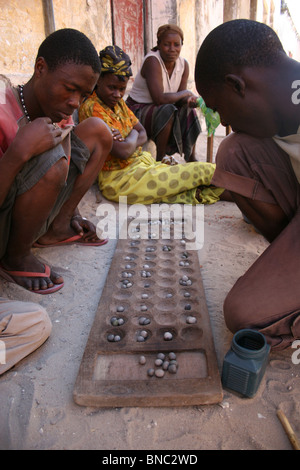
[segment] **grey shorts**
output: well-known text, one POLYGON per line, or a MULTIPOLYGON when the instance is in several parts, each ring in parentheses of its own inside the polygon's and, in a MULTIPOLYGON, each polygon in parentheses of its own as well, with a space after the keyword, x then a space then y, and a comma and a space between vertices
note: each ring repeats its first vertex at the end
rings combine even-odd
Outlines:
MULTIPOLYGON (((0 259, 4 256, 9 238, 12 212, 16 197, 21 195, 32 188, 47 172, 56 163, 62 158, 67 158, 61 144, 54 148, 35 157, 28 161, 16 177, 4 202, 0 208, 0 259)), ((67 180, 58 197, 49 217, 38 234, 38 238, 47 232, 50 225, 59 212, 63 204, 70 196, 76 179, 78 175, 83 173, 90 156, 90 152, 86 146, 72 130, 71 135, 71 156, 69 170, 67 180)))

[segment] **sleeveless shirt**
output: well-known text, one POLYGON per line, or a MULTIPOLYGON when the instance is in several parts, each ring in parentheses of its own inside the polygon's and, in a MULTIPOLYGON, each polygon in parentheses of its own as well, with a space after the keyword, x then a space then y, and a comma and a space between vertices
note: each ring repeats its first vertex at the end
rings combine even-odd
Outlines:
MULTIPOLYGON (((159 62, 161 66, 163 82, 163 93, 172 93, 177 92, 180 85, 185 66, 185 58, 180 57, 176 60, 174 69, 170 78, 163 61, 160 55, 160 51, 151 51, 145 56, 143 62, 142 66, 145 60, 149 57, 155 57, 159 62)), ((148 89, 146 79, 141 76, 141 68, 135 79, 131 90, 129 94, 132 99, 139 103, 152 103, 153 101, 148 89)))

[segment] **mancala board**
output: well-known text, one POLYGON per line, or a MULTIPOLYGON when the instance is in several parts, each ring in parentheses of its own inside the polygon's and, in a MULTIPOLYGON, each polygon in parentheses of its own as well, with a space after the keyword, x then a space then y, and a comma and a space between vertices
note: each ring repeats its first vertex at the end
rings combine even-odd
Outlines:
POLYGON ((187 241, 174 236, 174 227, 177 221, 171 221, 167 240, 162 229, 163 221, 157 220, 161 230, 159 236, 153 233, 153 226, 147 225, 149 229, 146 236, 141 237, 139 226, 132 230, 135 234, 127 233, 133 238, 119 239, 116 248, 83 356, 74 389, 74 399, 77 404, 85 406, 108 407, 140 406, 144 407, 201 405, 219 403, 223 396, 201 274, 197 250, 187 250, 187 241))

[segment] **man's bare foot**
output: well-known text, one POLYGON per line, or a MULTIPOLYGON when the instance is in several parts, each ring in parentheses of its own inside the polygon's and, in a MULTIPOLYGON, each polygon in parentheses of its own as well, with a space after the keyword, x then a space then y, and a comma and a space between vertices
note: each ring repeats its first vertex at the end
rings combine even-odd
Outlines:
POLYGON ((76 236, 80 236, 80 243, 85 244, 101 244, 102 240, 97 236, 96 229, 95 225, 80 215, 75 215, 71 220, 70 224, 66 225, 67 224, 60 225, 59 223, 55 222, 51 225, 47 233, 38 239, 36 245, 43 246, 53 246, 61 244, 68 241, 72 238, 76 236))
POLYGON ((37 259, 34 255, 30 253, 21 259, 9 259, 3 258, 0 263, 3 277, 7 274, 15 283, 30 291, 46 291, 58 285, 63 284, 63 277, 53 271, 47 266, 37 259), (40 272, 41 276, 38 276, 40 272))

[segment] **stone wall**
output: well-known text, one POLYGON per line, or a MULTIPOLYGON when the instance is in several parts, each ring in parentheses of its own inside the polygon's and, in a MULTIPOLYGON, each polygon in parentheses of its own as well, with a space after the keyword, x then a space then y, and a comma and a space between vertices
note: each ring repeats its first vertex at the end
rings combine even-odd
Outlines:
POLYGON ((91 40, 98 51, 105 47, 107 44, 111 44, 112 38, 112 27, 110 2, 106 0, 53 0, 55 23, 56 29, 71 27, 79 30, 86 34, 91 40))
POLYGON ((17 77, 31 74, 33 67, 38 46, 45 37, 42 2, 38 0, 9 0, 0 0, 0 27, 1 31, 0 44, 0 55, 1 73, 8 75, 12 74, 17 77))
MULTIPOLYGON (((40 44, 46 36, 42 0, 0 0, 0 27, 1 31, 0 44, 0 73, 9 76, 14 83, 20 83, 28 79, 32 74, 37 51, 40 44)), ((78 29, 87 35, 93 42, 98 51, 111 42, 112 35, 111 24, 110 2, 106 0, 52 0, 56 30, 67 27, 78 29)))
MULTIPOLYGON (((98 51, 112 42, 112 26, 110 0, 0 0, 0 26, 1 30, 0 45, 0 72, 9 76, 15 84, 26 80, 31 76, 38 47, 46 36, 47 28, 44 12, 45 4, 50 5, 53 12, 55 29, 70 27, 81 30, 91 39, 98 51)), ((280 26, 280 0, 143 0, 149 15, 146 25, 145 51, 149 51, 156 43, 156 33, 159 26, 165 23, 175 22, 182 27, 185 37, 182 54, 188 61, 190 65, 190 83, 193 83, 193 72, 196 54, 201 43, 210 30, 225 20, 236 18, 250 18, 265 22, 271 26, 282 36, 289 26, 287 22, 284 27, 280 26)), ((299 35, 298 35, 293 56, 299 60, 299 35)))

